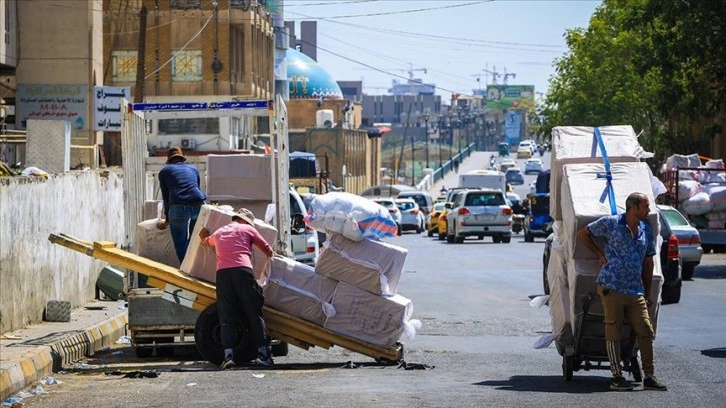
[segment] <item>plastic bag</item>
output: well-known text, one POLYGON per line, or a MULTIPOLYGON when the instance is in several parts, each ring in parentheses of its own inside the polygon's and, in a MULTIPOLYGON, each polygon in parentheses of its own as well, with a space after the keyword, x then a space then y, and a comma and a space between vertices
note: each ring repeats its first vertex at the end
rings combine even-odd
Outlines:
POLYGON ((397 225, 386 208, 366 198, 348 193, 338 192, 333 192, 316 196, 311 203, 307 215, 304 219, 307 225, 316 230, 327 233, 338 233, 353 241, 360 241, 364 238, 377 239, 396 236, 397 230, 397 225))

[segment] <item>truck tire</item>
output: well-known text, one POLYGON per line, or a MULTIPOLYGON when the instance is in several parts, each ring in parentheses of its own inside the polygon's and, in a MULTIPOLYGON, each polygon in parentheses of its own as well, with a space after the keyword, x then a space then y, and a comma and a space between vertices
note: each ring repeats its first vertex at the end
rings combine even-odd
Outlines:
MULTIPOLYGON (((201 356, 213 364, 220 365, 224 358, 224 350, 221 340, 221 328, 219 320, 217 304, 215 303, 208 306, 199 316, 196 321, 194 334, 196 346, 201 356)), ((236 361, 238 363, 254 360, 256 357, 256 350, 249 346, 247 339, 247 327, 238 327, 238 334, 233 347, 236 361)))
POLYGON ((680 285, 674 286, 663 286, 661 296, 662 300, 662 304, 672 304, 679 303, 681 295, 681 289, 682 285, 678 284, 680 285))

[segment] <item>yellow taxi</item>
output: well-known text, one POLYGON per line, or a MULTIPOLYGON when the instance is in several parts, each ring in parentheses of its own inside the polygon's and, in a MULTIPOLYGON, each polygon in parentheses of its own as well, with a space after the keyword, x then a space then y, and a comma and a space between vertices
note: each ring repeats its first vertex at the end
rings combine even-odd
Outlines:
MULTIPOLYGON (((445 240, 447 233, 447 222, 446 218, 451 208, 444 207, 439 216, 438 225, 438 240, 445 240)), ((448 203, 443 203, 446 204, 454 205, 450 202, 448 203)))
POLYGON ((427 219, 426 227, 428 235, 428 237, 432 237, 436 231, 437 234, 439 230, 438 225, 439 221, 439 217, 441 213, 444 209, 445 202, 436 202, 433 207, 431 213, 427 219))

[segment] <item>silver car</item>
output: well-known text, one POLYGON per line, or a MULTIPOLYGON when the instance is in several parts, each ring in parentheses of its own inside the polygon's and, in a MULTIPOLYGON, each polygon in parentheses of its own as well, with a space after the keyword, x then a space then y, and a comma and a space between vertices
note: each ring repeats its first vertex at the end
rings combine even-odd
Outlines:
POLYGON ((447 216, 447 243, 462 243, 467 236, 475 236, 482 240, 484 236, 492 237, 494 243, 511 243, 512 208, 507 204, 504 194, 501 190, 487 189, 479 189, 477 190, 466 190, 457 196, 453 204, 446 204, 452 208, 447 216))
POLYGON ((657 206, 662 216, 668 224, 673 233, 677 237, 679 244, 679 249, 682 260, 682 280, 688 280, 692 279, 695 267, 700 264, 703 252, 701 245, 700 235, 697 229, 690 225, 680 212, 671 206, 663 205, 657 206))

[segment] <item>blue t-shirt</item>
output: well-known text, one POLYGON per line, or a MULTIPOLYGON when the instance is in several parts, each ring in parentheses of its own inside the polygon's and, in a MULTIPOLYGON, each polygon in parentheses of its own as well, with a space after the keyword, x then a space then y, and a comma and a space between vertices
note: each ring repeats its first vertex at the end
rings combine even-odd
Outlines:
POLYGON ((644 259, 655 255, 655 247, 650 224, 640 221, 638 233, 633 234, 627 225, 625 214, 609 216, 604 216, 586 226, 592 237, 604 238, 604 254, 607 261, 602 267, 596 281, 599 285, 614 291, 631 295, 644 295, 644 289, 642 279, 642 271, 644 259))
POLYGON ((177 204, 186 205, 202 205, 207 196, 200 190, 200 176, 197 170, 194 166, 181 162, 166 165, 159 173, 160 187, 164 204, 165 215, 168 220, 168 211, 171 205, 177 204))

